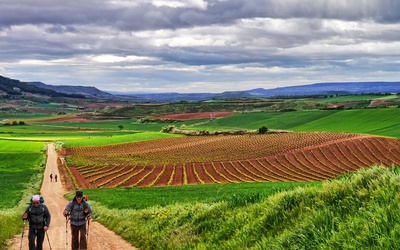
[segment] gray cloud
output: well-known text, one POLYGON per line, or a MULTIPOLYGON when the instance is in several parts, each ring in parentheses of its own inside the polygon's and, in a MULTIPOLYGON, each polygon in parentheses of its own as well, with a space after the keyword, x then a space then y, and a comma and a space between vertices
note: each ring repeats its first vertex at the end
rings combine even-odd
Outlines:
POLYGON ((214 91, 237 90, 259 87, 300 84, 331 80, 337 81, 358 80, 396 80, 399 66, 400 46, 400 2, 392 0, 327 0, 323 1, 307 0, 230 0, 152 1, 148 0, 80 1, 39 0, 33 2, 29 0, 0 2, 0 74, 27 81, 41 81, 52 84, 92 85, 104 90, 127 89, 168 91, 172 88, 198 92, 209 89, 214 91))

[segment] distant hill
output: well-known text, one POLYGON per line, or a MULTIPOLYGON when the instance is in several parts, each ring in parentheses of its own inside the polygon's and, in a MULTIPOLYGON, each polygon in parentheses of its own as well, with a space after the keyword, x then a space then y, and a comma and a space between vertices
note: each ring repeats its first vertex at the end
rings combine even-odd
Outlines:
POLYGON ((380 93, 400 93, 400 82, 346 82, 348 83, 340 82, 335 83, 319 83, 307 85, 295 86, 281 87, 273 89, 265 89, 261 88, 245 91, 249 94, 253 96, 271 97, 276 96, 293 96, 316 95, 342 95, 357 94, 380 93))
POLYGON ((306 85, 281 87, 272 89, 257 88, 244 91, 228 91, 220 93, 180 93, 176 92, 162 93, 109 92, 101 91, 95 87, 79 86, 53 85, 45 84, 41 82, 24 82, 0 76, 0 93, 15 95, 21 95, 21 92, 33 93, 47 95, 53 97, 61 96, 68 97, 103 99, 137 102, 166 102, 189 101, 201 101, 217 99, 228 99, 270 97, 287 97, 304 96, 327 95, 341 95, 358 94, 381 93, 400 93, 400 82, 342 82, 318 83, 306 85))
POLYGON ((33 86, 39 87, 39 88, 52 90, 60 93, 71 94, 76 94, 92 98, 103 98, 101 99, 108 98, 112 98, 115 96, 111 94, 100 90, 95 87, 79 86, 56 85, 51 85, 45 84, 41 82, 26 82, 29 84, 33 86))
POLYGON ((68 94, 59 92, 49 89, 42 88, 17 80, 4 77, 0 75, 0 93, 4 96, 22 96, 28 94, 33 94, 51 97, 63 97, 80 98, 84 98, 84 96, 82 95, 77 94, 73 93, 68 94))
MULTIPOLYGON (((181 100, 190 101, 200 101, 216 99, 221 99, 244 98, 249 98, 254 97, 245 91, 228 91, 221 93, 179 93, 175 92, 163 93, 140 93, 124 94, 127 95, 134 96, 144 101, 153 102, 153 101, 166 102, 183 101, 181 100)), ((117 94, 119 92, 113 92, 117 94)))
MULTIPOLYGON (((139 98, 150 101, 152 100, 165 101, 178 101, 180 100, 195 101, 217 99, 242 98, 267 97, 286 97, 303 96, 326 95, 343 95, 356 94, 379 93, 400 93, 400 82, 349 82, 347 83, 340 82, 336 83, 319 83, 307 85, 282 87, 271 89, 258 88, 245 91, 228 91, 221 93, 189 93, 185 94, 179 93, 134 93, 130 94, 139 98)), ((125 95, 129 95, 129 93, 125 93, 125 95)))

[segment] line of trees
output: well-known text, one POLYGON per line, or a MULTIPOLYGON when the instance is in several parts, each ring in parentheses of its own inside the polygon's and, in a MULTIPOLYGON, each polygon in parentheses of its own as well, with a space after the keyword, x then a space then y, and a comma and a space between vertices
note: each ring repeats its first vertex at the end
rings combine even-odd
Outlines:
POLYGON ((7 121, 3 123, 5 126, 18 125, 25 125, 27 124, 23 121, 18 121, 20 122, 14 121, 7 121))

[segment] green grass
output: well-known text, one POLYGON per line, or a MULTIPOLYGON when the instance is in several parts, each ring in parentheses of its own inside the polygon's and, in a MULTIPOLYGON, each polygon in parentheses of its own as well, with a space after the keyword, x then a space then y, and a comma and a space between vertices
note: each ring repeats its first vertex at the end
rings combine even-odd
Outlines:
POLYGON ((27 188, 27 185, 33 176, 43 172, 44 156, 43 152, 44 146, 44 142, 32 142, 10 141, 0 140, 0 197, 7 197, 7 199, 0 199, 0 209, 7 208, 12 208, 18 204, 27 188))
MULTIPOLYGON (((85 190, 95 209, 96 220, 100 221, 142 249, 303 249, 305 245, 312 249, 397 249, 399 245, 400 219, 395 215, 400 201, 397 194, 399 190, 397 172, 374 171, 325 183, 323 187, 310 187, 287 193, 280 191, 294 188, 297 184, 291 187, 273 187, 266 183, 255 183, 235 185, 207 185, 166 188, 138 188, 85 190), (362 232, 357 235, 353 232, 362 232)), ((70 123, 18 126, 0 126, 0 155, 0 194, 5 202, 0 202, 0 227, 8 230, 0 230, 0 243, 20 232, 20 215, 25 206, 26 197, 38 191, 41 184, 44 158, 43 144, 48 141, 63 141, 66 146, 101 145, 159 138, 171 135, 156 133, 164 126, 169 125, 216 129, 257 129, 263 126, 273 129, 284 129, 296 131, 339 131, 400 137, 400 108, 385 109, 317 110, 290 112, 265 112, 236 114, 232 116, 211 121, 194 121, 175 123, 159 123, 139 124, 136 120, 84 123, 70 123), (118 125, 123 125, 125 129, 118 129, 118 125)))
POLYGON ((400 245, 400 216, 398 212, 400 201, 399 191, 400 187, 399 169, 389 169, 382 167, 373 167, 364 169, 336 180, 323 182, 323 186, 302 187, 272 195, 244 205, 233 207, 226 201, 211 203, 198 202, 194 204, 186 203, 137 210, 133 209, 110 209, 95 201, 91 201, 93 206, 96 207, 95 218, 140 249, 263 249, 398 249, 400 245))
POLYGON ((316 110, 314 111, 308 111, 286 112, 270 112, 248 113, 242 113, 233 115, 225 118, 217 119, 205 125, 207 126, 214 127, 214 126, 218 127, 252 129, 257 129, 261 127, 261 126, 265 126, 271 129, 290 129, 299 125, 306 124, 311 121, 317 120, 334 114, 339 111, 316 110))
POLYGON ((85 137, 82 136, 76 139, 69 139, 65 140, 63 147, 67 148, 81 146, 96 146, 123 143, 150 140, 165 138, 174 137, 179 137, 182 135, 176 135, 158 132, 145 132, 141 133, 137 133, 125 134, 121 133, 121 135, 106 135, 103 133, 94 134, 90 134, 85 137))
POLYGON ((319 186, 320 182, 312 182, 308 183, 300 182, 283 182, 271 183, 268 182, 264 183, 256 183, 226 184, 222 185, 218 184, 206 185, 190 185, 173 187, 129 188, 97 189, 89 189, 84 192, 89 196, 90 200, 94 200, 99 202, 111 209, 142 209, 154 206, 163 206, 172 205, 180 203, 195 203, 199 202, 206 203, 213 203, 223 201, 229 202, 233 205, 246 203, 246 201, 253 199, 260 199, 279 192, 292 189, 301 186, 319 186))
POLYGON ((321 103, 328 103, 347 102, 362 101, 381 100, 389 100, 399 98, 397 95, 348 95, 346 96, 342 96, 332 97, 315 100, 314 101, 321 103))
POLYGON ((188 121, 174 122, 156 123, 158 122, 141 123, 136 119, 128 119, 126 120, 111 120, 105 121, 83 122, 69 122, 49 123, 45 126, 50 129, 52 128, 57 129, 68 129, 72 128, 76 129, 80 128, 81 129, 106 130, 115 131, 120 131, 119 126, 122 125, 123 127, 122 131, 129 132, 127 131, 134 132, 141 132, 145 131, 154 132, 160 132, 164 126, 170 125, 174 125, 178 127, 184 124, 189 125, 199 122, 197 121, 188 121))
POLYGON ((215 120, 201 125, 201 128, 220 129, 220 128, 231 129, 236 129, 240 128, 247 129, 257 129, 264 125, 270 129, 281 129, 295 131, 314 131, 337 132, 362 133, 377 135, 396 137, 400 137, 400 130, 396 128, 400 127, 400 108, 377 108, 375 109, 369 109, 333 110, 318 110, 287 112, 274 112, 244 113, 236 114, 232 116, 215 120))
POLYGON ((400 108, 383 108, 381 109, 371 109, 349 110, 344 110, 314 121, 310 120, 309 122, 290 128, 295 131, 322 131, 345 132, 363 133, 396 137, 400 137, 400 130, 396 129, 396 127, 400 127, 400 108))
POLYGON ((42 181, 45 157, 44 150, 44 142, 36 142, 0 140, 0 197, 2 197, 0 200, 0 249, 5 249, 6 240, 21 232, 23 224, 21 218, 23 212, 26 208, 26 203, 28 202, 31 195, 39 192, 42 181))

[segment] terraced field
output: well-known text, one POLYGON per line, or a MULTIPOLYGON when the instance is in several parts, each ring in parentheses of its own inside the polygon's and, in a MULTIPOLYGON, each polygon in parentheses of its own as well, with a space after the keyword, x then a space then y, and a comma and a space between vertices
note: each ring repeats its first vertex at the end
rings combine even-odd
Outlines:
POLYGON ((193 184, 255 182, 300 181, 316 181, 330 179, 351 171, 377 164, 388 166, 395 164, 400 165, 400 141, 392 138, 347 133, 321 132, 291 133, 257 135, 187 137, 164 139, 97 147, 82 147, 67 149, 63 154, 69 158, 69 170, 73 175, 78 186, 82 188, 111 187, 128 187, 173 186, 193 184))

